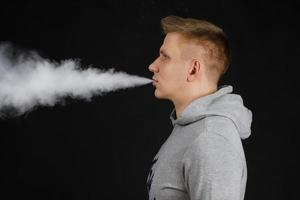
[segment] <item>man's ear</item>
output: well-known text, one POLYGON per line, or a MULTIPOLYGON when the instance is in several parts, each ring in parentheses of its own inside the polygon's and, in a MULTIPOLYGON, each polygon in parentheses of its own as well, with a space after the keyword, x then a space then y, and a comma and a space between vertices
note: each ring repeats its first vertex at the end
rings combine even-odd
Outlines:
POLYGON ((187 79, 187 81, 193 81, 200 75, 200 71, 201 65, 199 61, 200 60, 194 59, 191 62, 191 63, 189 67, 187 79))

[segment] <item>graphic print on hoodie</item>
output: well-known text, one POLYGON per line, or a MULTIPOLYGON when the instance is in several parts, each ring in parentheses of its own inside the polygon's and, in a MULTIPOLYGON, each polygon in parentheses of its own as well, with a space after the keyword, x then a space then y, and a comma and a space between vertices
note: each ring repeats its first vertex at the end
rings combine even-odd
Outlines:
POLYGON ((171 112, 170 118, 173 125, 173 131, 161 147, 155 156, 147 179, 147 185, 149 200, 220 200, 243 200, 245 193, 247 177, 247 169, 246 160, 241 140, 249 137, 251 133, 252 113, 248 108, 244 106, 243 101, 240 95, 232 93, 233 89, 232 85, 225 85, 218 87, 217 91, 213 93, 195 100, 188 105, 176 120, 175 109, 171 112))

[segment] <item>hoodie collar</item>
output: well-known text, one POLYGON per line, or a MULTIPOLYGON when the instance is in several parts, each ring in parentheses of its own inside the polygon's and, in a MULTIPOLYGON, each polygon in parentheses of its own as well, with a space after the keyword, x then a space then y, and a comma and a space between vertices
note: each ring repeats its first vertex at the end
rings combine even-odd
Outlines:
POLYGON ((252 119, 252 112, 243 105, 243 101, 240 95, 232 94, 233 88, 231 85, 221 85, 216 92, 210 94, 199 98, 193 101, 185 108, 180 116, 176 120, 176 114, 175 107, 171 112, 170 116, 173 126, 177 124, 183 126, 201 119, 208 116, 215 115, 224 116, 230 118, 234 123, 238 130, 242 139, 246 138, 250 136, 251 130, 250 130, 252 119))

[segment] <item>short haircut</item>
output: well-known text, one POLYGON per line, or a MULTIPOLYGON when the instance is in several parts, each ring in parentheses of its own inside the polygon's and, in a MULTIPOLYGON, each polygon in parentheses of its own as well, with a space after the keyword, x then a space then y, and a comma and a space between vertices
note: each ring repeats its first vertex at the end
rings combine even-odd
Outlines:
POLYGON ((203 47, 206 53, 205 58, 209 73, 216 83, 218 83, 223 74, 227 71, 231 61, 231 52, 228 39, 222 29, 214 24, 205 20, 196 19, 190 18, 184 18, 177 16, 168 16, 161 19, 161 24, 164 34, 173 32, 180 33, 186 40, 191 41, 203 47))

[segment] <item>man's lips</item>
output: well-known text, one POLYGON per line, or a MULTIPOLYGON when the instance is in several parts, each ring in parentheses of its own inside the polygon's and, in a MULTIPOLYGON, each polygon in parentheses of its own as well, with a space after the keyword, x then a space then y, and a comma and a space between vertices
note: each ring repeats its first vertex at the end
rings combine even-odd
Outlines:
POLYGON ((158 82, 156 79, 152 78, 153 82, 152 83, 155 87, 158 82))
POLYGON ((154 78, 151 79, 155 82, 159 82, 154 78))

